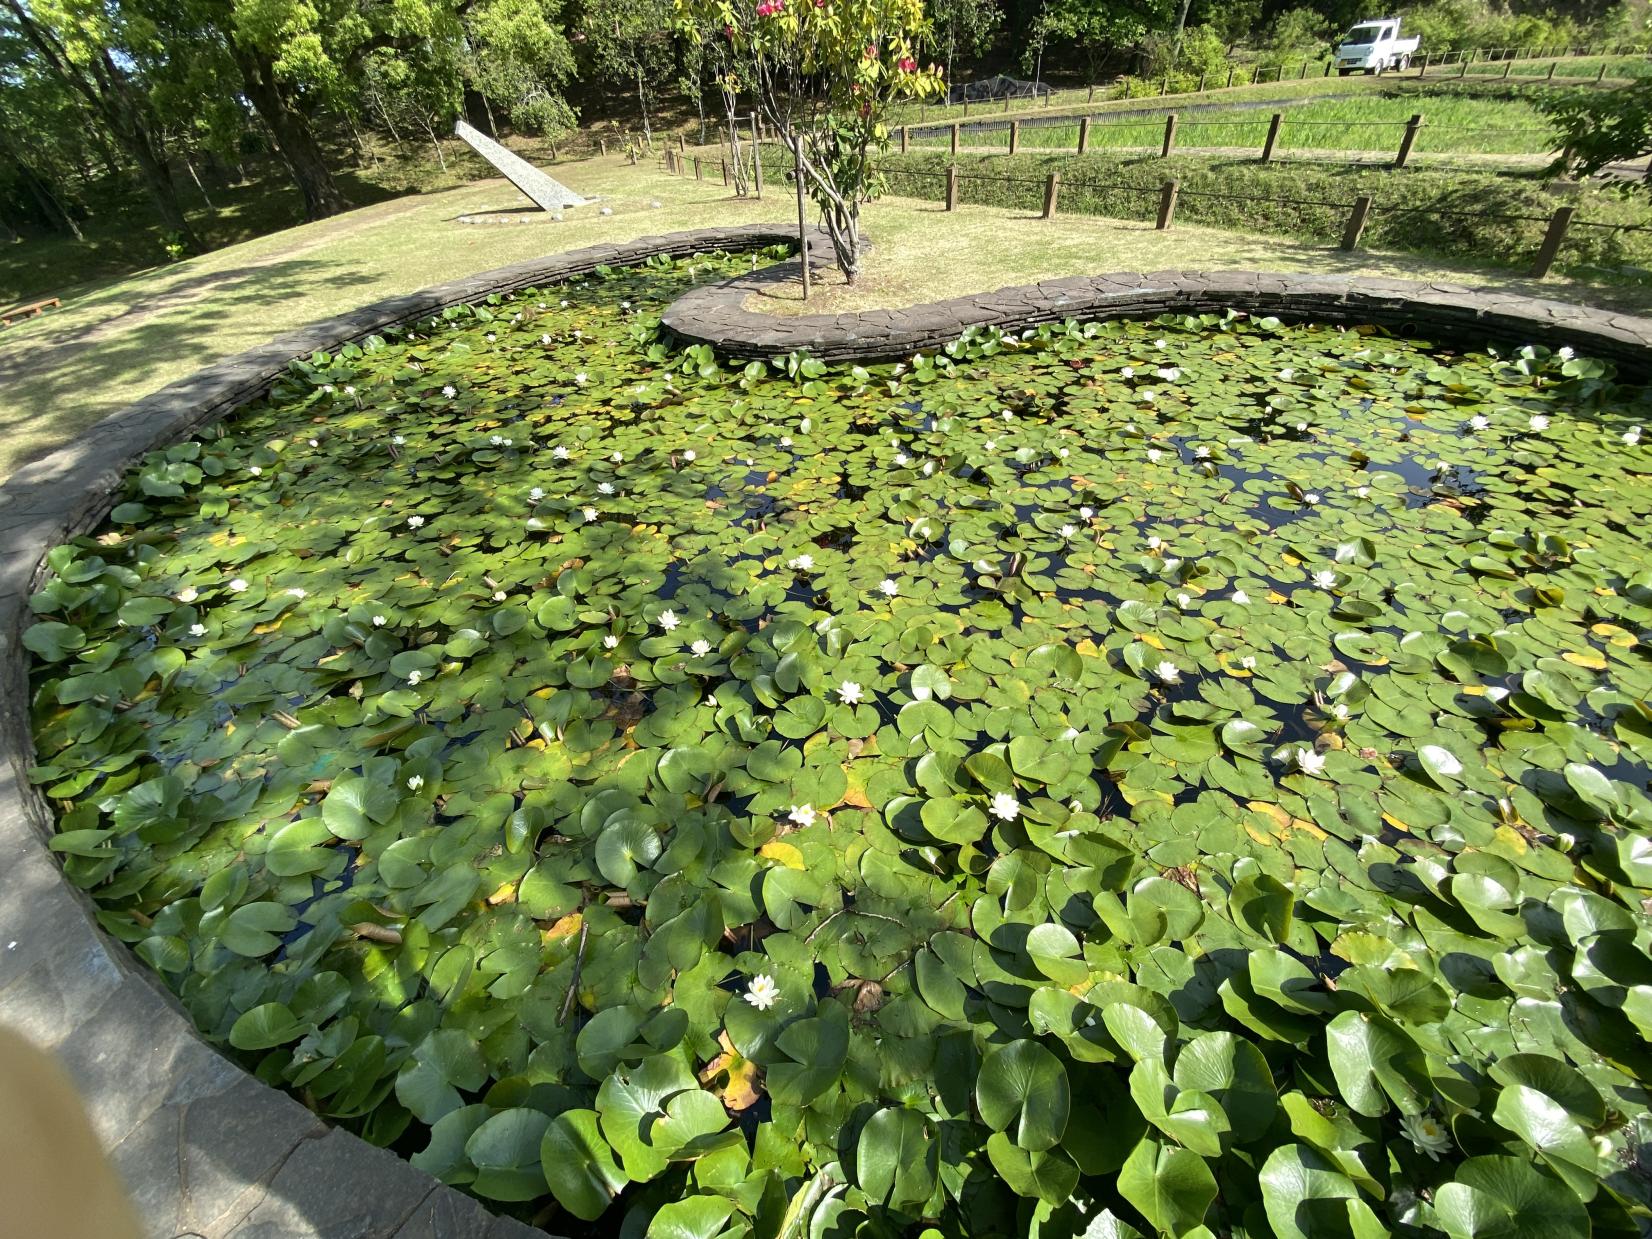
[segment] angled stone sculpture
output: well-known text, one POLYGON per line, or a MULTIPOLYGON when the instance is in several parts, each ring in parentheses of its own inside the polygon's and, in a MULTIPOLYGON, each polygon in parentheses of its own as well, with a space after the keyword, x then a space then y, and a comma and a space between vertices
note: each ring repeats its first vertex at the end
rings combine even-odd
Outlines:
POLYGON ((541 208, 549 212, 587 204, 593 200, 580 196, 483 134, 461 119, 456 124, 455 133, 541 208))

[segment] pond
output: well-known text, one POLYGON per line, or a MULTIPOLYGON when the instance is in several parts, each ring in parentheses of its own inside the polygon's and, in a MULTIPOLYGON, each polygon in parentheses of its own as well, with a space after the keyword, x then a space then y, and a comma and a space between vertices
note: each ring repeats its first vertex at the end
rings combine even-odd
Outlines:
POLYGON ((792 357, 732 366, 659 337, 658 313, 687 288, 774 260, 772 254, 665 259, 502 298, 294 365, 269 394, 198 438, 146 458, 102 530, 54 551, 30 631, 39 783, 60 813, 54 848, 111 931, 165 978, 205 1035, 308 1106, 515 1215, 566 1233, 775 1236, 790 1202, 811 1233, 1018 1235, 1564 1233, 1631 1229, 1652 1193, 1635 1160, 1648 1126, 1652 715, 1649 398, 1598 361, 1534 347, 1460 351, 1380 332, 1223 315, 973 333, 941 353, 861 368, 792 357))

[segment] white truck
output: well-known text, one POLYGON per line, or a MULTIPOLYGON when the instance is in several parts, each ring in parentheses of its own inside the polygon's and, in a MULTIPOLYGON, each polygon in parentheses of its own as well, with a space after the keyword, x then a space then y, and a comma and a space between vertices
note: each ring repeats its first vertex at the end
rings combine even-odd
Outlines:
POLYGON ((1405 70, 1420 44, 1420 37, 1402 38, 1400 34, 1400 18, 1382 18, 1363 21, 1353 26, 1340 41, 1335 51, 1335 62, 1339 75, 1345 76, 1360 70, 1369 75, 1382 73, 1385 69, 1405 70))

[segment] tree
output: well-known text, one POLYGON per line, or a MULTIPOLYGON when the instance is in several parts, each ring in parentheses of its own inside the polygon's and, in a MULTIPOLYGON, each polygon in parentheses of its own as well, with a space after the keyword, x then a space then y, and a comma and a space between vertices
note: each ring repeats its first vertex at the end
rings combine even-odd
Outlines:
POLYGON ((9 24, 61 85, 82 99, 138 169, 161 222, 185 250, 196 251, 201 243, 179 202, 161 134, 163 129, 142 83, 133 79, 146 63, 162 53, 157 27, 143 16, 113 4, 100 4, 93 0, 34 0, 26 6, 21 0, 0 0, 9 24))
POLYGON ((636 93, 645 145, 652 147, 652 109, 660 84, 668 79, 670 67, 670 34, 671 12, 668 0, 588 0, 577 37, 586 45, 593 70, 602 79, 625 84, 636 93))
POLYGON ((465 11, 463 22, 466 44, 461 63, 465 81, 489 100, 502 104, 513 128, 555 137, 573 130, 577 118, 560 89, 575 73, 573 50, 552 8, 542 0, 493 0, 465 11))
POLYGON ((1179 10, 1182 0, 1134 0, 1124 3, 1099 3, 1095 0, 1049 0, 1035 24, 1036 45, 1024 52, 1029 69, 1034 50, 1041 55, 1044 44, 1052 39, 1078 53, 1084 59, 1087 81, 1098 81, 1103 63, 1120 48, 1137 48, 1151 32, 1170 28, 1173 2, 1179 10))
POLYGON ((945 83, 949 88, 955 85, 955 59, 958 54, 977 55, 986 48, 1000 21, 1001 14, 994 0, 930 0, 929 9, 933 25, 933 45, 944 52, 945 83))
MULTIPOLYGON (((1550 92, 1537 100, 1539 109, 1554 123, 1564 147, 1563 153, 1547 170, 1568 175, 1589 176, 1610 164, 1640 159, 1652 154, 1652 79, 1638 79, 1631 85, 1605 92, 1583 89, 1550 92)), ((1643 188, 1648 182, 1638 178, 1629 184, 1643 188)))
POLYGON ((720 26, 736 54, 750 58, 753 93, 761 111, 791 155, 809 195, 819 207, 833 243, 837 263, 847 282, 854 283, 860 271, 859 210, 882 190, 882 180, 871 163, 872 152, 888 148, 887 111, 896 101, 938 94, 943 86, 938 68, 919 69, 915 47, 929 33, 921 0, 762 0, 753 8, 727 0, 677 0, 679 27, 691 30, 699 22, 720 26))

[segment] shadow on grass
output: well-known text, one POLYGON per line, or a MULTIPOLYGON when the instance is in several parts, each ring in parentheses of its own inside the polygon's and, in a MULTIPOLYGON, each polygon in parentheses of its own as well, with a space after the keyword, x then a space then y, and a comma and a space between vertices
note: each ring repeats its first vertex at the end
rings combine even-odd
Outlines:
POLYGON ((241 266, 190 276, 150 297, 134 298, 124 309, 84 331, 52 342, 34 336, 0 352, 0 390, 9 389, 26 397, 9 407, 0 406, 0 436, 15 440, 35 438, 18 452, 17 466, 61 448, 129 396, 133 399, 152 387, 157 376, 179 372, 179 377, 220 358, 220 354, 203 352, 195 341, 209 337, 222 320, 240 317, 255 319, 259 308, 273 301, 377 285, 374 274, 321 258, 296 258, 265 264, 241 266), (116 403, 78 403, 85 392, 117 392, 116 403))

